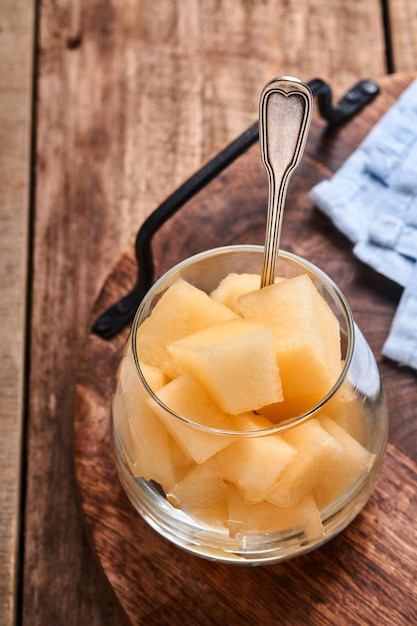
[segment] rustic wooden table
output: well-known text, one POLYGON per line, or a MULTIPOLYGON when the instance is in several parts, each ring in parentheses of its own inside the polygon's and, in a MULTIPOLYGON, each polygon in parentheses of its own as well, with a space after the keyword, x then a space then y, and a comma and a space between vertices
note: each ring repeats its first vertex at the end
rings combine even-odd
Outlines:
MULTIPOLYGON (((3 0, 0 7, 0 182, 0 285, 2 293, 0 304, 0 426, 0 626, 75 625, 106 626, 122 624, 123 616, 87 536, 74 468, 73 435, 76 381, 82 347, 89 333, 90 312, 104 281, 146 217, 183 181, 256 120, 260 90, 267 81, 278 74, 292 74, 306 80, 320 76, 331 84, 337 98, 360 78, 378 78, 393 72, 417 72, 417 8, 414 0, 295 0, 237 1, 184 0, 67 1, 3 0)), ((320 623, 311 614, 299 623, 320 623)), ((178 610, 178 623, 186 623, 178 610)), ((163 592, 159 591, 158 602, 163 603, 163 592)))

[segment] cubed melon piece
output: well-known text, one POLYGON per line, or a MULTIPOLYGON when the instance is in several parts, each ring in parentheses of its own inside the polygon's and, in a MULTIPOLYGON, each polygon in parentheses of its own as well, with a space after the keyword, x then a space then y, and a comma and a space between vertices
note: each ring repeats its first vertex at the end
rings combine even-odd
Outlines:
MULTIPOLYGON (((227 499, 225 501, 207 508, 208 507, 194 508, 190 509, 189 513, 192 517, 197 518, 199 522, 205 524, 210 530, 215 529, 222 531, 227 530, 228 526, 227 522, 228 516, 228 512, 227 499)), ((218 558, 218 552, 213 548, 213 556, 218 558)), ((205 553, 209 557, 209 554, 206 548, 205 553)))
POLYGON ((234 319, 238 316, 221 303, 215 301, 207 294, 184 280, 179 280, 166 290, 156 305, 149 317, 145 319, 138 329, 136 339, 137 354, 140 360, 157 367, 167 374, 171 379, 183 372, 181 365, 173 359, 166 346, 180 338, 229 319, 234 319))
POLYGON ((291 446, 279 435, 242 437, 216 455, 216 461, 220 476, 226 481, 234 483, 244 495, 245 503, 250 505, 263 501, 276 482, 280 474, 291 461, 297 451, 291 446))
POLYGON ((314 496, 321 511, 332 504, 350 488, 354 486, 355 482, 366 472, 370 470, 375 460, 375 455, 371 453, 353 438, 342 428, 331 419, 325 415, 320 415, 319 419, 322 426, 338 443, 342 448, 342 453, 339 458, 329 459, 325 472, 320 483, 314 490, 314 496))
MULTIPOLYGON (((176 476, 175 467, 188 463, 190 459, 178 446, 158 417, 147 402, 148 394, 141 382, 130 352, 123 360, 120 369, 120 381, 122 393, 114 399, 114 415, 123 417, 123 422, 130 428, 132 447, 129 455, 128 464, 133 475, 158 482, 166 492, 176 483, 176 476)), ((156 368, 141 362, 141 369, 151 389, 155 392, 166 383, 166 375, 156 368)))
POLYGON ((243 412, 255 410, 263 406, 283 399, 278 367, 276 362, 273 345, 272 332, 269 327, 240 319, 228 321, 193 334, 168 345, 168 350, 174 358, 200 382, 225 413, 236 415, 243 412))
POLYGON ((300 396, 284 398, 282 402, 270 404, 259 409, 258 412, 263 415, 275 424, 298 417, 306 413, 315 407, 323 398, 322 394, 311 394, 300 396))
POLYGON ((312 494, 314 488, 319 485, 329 463, 338 460, 343 453, 343 447, 327 431, 322 428, 318 419, 313 418, 284 433, 282 437, 298 452, 279 476, 277 482, 266 497, 267 501, 278 506, 291 506, 298 503, 306 497, 312 494))
POLYGON ((129 422, 129 414, 132 410, 132 403, 134 407, 133 411, 137 410, 135 401, 131 402, 126 394, 126 390, 130 393, 129 388, 132 386, 123 382, 131 375, 130 369, 135 368, 128 349, 126 354, 122 359, 119 365, 116 377, 116 384, 112 398, 112 417, 119 445, 122 447, 126 460, 130 466, 135 463, 135 448, 129 422))
POLYGON ((304 530, 306 540, 310 541, 323 537, 323 528, 319 511, 312 495, 295 506, 284 508, 275 506, 268 502, 263 502, 250 506, 245 503, 240 493, 232 486, 229 491, 229 501, 228 518, 229 533, 231 537, 261 533, 284 532, 299 532, 304 530))
POLYGON ((239 274, 235 273, 231 273, 221 280, 217 288, 212 291, 210 295, 213 299, 223 304, 228 307, 236 313, 239 314, 237 303, 238 298, 242 295, 256 290, 260 288, 261 280, 260 274, 255 274, 243 273, 239 274))
MULTIPOLYGON (((322 410, 337 423, 343 428, 355 439, 363 445, 365 441, 365 436, 366 408, 360 395, 356 394, 349 382, 345 381, 340 388, 330 400, 326 402, 325 406, 322 410)), ((275 403, 261 408, 257 411, 276 424, 295 418, 307 412, 315 407, 323 398, 322 394, 309 394, 311 395, 284 398, 283 402, 275 403)))
POLYGON ((364 446, 366 435, 365 423, 366 419, 366 409, 363 397, 355 392, 348 380, 346 380, 340 388, 324 408, 324 413, 345 430, 350 435, 364 446))
POLYGON ((226 504, 228 493, 228 487, 226 483, 220 476, 215 465, 209 459, 206 463, 200 464, 193 464, 182 480, 176 484, 171 493, 177 500, 180 506, 187 511, 202 509, 208 509, 222 504, 226 504))
POLYGON ((313 283, 307 275, 302 275, 283 280, 275 284, 242 296, 237 300, 240 310, 244 318, 254 322, 272 326, 276 356, 283 387, 284 397, 290 397, 314 394, 326 395, 336 381, 341 371, 341 359, 340 332, 338 320, 313 283))
MULTIPOLYGON (((230 418, 222 411, 196 379, 191 374, 187 373, 176 378, 157 391, 157 395, 165 405, 187 420, 211 428, 226 430, 231 428, 230 418)), ((218 451, 230 445, 234 441, 231 437, 209 432, 192 425, 174 415, 160 405, 153 399, 149 399, 150 406, 158 415, 180 447, 197 463, 203 463, 218 451)))

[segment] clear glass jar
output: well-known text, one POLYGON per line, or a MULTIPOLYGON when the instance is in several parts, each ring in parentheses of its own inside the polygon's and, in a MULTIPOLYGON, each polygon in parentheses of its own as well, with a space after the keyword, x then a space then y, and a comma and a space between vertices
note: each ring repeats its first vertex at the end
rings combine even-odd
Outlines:
POLYGON ((345 528, 364 507, 374 488, 387 443, 388 417, 379 371, 371 350, 355 322, 346 299, 332 280, 318 268, 294 254, 280 252, 278 275, 289 278, 305 273, 311 278, 339 321, 343 365, 339 376, 325 397, 315 398, 314 405, 287 417, 284 421, 257 430, 213 427, 191 421, 164 404, 151 387, 144 373, 138 331, 166 290, 181 278, 209 294, 230 273, 261 274, 263 251, 261 246, 243 245, 209 250, 181 262, 155 283, 143 300, 137 312, 118 372, 113 398, 111 428, 116 463, 123 487, 136 510, 154 529, 177 546, 204 557, 226 562, 252 565, 277 562, 309 551, 325 543, 345 528), (284 446, 294 442, 300 462, 292 471, 277 470, 275 451, 284 439, 284 446), (212 450, 196 460, 184 453, 184 437, 212 450), (228 448, 243 454, 235 463, 229 453, 227 472, 222 474, 216 459, 228 448), (242 485, 247 480, 252 486, 252 499, 242 496, 242 485), (177 439, 178 428, 182 435, 177 439))

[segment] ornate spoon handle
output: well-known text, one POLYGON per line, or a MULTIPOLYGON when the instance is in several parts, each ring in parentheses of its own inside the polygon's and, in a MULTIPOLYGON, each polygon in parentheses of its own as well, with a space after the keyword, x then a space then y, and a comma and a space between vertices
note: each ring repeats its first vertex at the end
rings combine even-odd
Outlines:
POLYGON ((289 180, 293 171, 301 159, 304 152, 311 120, 313 96, 309 86, 296 78, 284 76, 273 80, 266 85, 261 94, 260 105, 259 127, 261 154, 268 176, 269 184, 269 196, 264 257, 261 280, 261 288, 274 282, 276 274, 276 267, 280 242, 282 220, 284 204, 289 180))

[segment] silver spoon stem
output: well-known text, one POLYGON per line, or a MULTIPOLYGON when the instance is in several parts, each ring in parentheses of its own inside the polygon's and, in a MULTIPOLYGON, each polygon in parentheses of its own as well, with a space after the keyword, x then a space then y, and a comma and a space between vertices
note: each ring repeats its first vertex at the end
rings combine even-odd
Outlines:
POLYGON ((269 185, 269 196, 264 257, 261 280, 261 288, 271 284, 275 281, 278 255, 280 243, 283 209, 289 180, 293 171, 301 160, 306 143, 311 120, 313 96, 309 86, 296 78, 284 76, 273 80, 265 86, 261 94, 259 124, 261 155, 268 175, 269 185))

